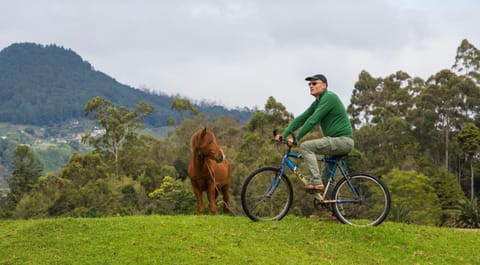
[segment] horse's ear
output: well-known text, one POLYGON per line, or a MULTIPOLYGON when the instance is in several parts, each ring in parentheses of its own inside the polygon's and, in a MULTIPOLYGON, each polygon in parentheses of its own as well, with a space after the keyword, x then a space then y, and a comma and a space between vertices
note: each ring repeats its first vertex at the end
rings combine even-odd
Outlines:
POLYGON ((203 138, 206 134, 207 133, 207 129, 205 126, 201 133, 201 137, 203 138))

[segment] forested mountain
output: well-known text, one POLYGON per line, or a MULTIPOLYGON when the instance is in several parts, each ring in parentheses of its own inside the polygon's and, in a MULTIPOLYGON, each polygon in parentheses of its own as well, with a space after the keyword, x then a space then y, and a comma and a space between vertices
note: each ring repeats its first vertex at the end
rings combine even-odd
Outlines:
MULTIPOLYGON (((113 78, 97 70, 89 63, 72 50, 53 45, 46 46, 32 43, 16 43, 0 51, 0 122, 8 122, 18 124, 29 124, 43 126, 48 126, 79 118, 85 118, 83 110, 86 103, 96 95, 109 100, 114 104, 131 108, 141 101, 145 101, 154 107, 154 111, 144 122, 153 127, 165 126, 169 117, 178 119, 179 114, 170 108, 173 97, 171 96, 153 94, 119 83, 113 78)), ((202 104, 196 107, 198 111, 218 115, 234 115, 242 122, 246 121, 251 115, 251 111, 247 109, 238 110, 229 110, 221 106, 202 104)))

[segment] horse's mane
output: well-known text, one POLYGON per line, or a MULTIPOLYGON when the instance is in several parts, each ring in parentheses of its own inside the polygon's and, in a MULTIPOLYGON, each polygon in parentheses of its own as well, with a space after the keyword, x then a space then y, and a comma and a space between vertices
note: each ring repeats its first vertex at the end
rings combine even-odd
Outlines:
POLYGON ((198 146, 198 134, 202 131, 200 130, 199 130, 193 134, 190 140, 190 148, 193 153, 195 151, 195 147, 198 146))

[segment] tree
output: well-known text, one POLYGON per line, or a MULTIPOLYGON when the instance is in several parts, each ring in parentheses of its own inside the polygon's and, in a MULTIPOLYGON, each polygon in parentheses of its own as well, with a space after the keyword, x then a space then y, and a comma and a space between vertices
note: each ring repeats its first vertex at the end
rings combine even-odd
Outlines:
MULTIPOLYGON (((456 70, 459 72, 463 72, 464 75, 469 76, 474 78, 478 78, 478 75, 480 70, 480 51, 466 39, 463 39, 459 47, 457 48, 457 52, 454 65, 453 64, 452 69, 456 70)), ((480 79, 477 79, 478 82, 480 79)))
POLYGON ((469 90, 465 92, 470 95, 468 103, 470 112, 467 114, 470 116, 477 116, 477 119, 480 115, 480 89, 478 86, 480 82, 480 51, 473 45, 468 42, 465 38, 461 43, 457 50, 457 54, 455 59, 455 63, 452 67, 452 70, 456 70, 460 74, 466 78, 474 81, 477 86, 472 86, 468 86, 469 90))
POLYGON ((187 111, 192 115, 198 114, 198 113, 197 109, 194 108, 188 99, 177 97, 175 98, 174 98, 171 104, 171 109, 175 110, 180 113, 181 121, 185 120, 184 119, 184 112, 187 111))
POLYGON ((471 173, 470 180, 471 178, 470 185, 471 190, 470 193, 472 202, 475 196, 474 195, 474 169, 473 164, 474 158, 480 150, 480 130, 473 122, 468 122, 459 134, 458 138, 463 150, 467 155, 469 159, 470 163, 470 175, 471 173))
MULTIPOLYGON (((86 217, 107 216, 118 211, 119 197, 119 192, 116 188, 114 179, 111 175, 108 167, 98 153, 75 154, 71 157, 69 162, 62 171, 59 177, 63 180, 64 186, 61 193, 52 201, 48 208, 49 216, 79 216, 86 217)), ((45 189, 40 189, 39 192, 45 191, 45 189)))
POLYGON ((15 165, 14 165, 12 177, 8 181, 11 193, 16 195, 17 198, 21 198, 25 194, 30 191, 37 182, 43 171, 43 167, 40 163, 35 156, 34 152, 29 147, 24 145, 19 145, 14 152, 15 165))
POLYGON ((133 110, 129 110, 125 107, 116 107, 108 100, 99 97, 95 97, 86 104, 84 112, 87 116, 91 114, 96 119, 96 123, 100 125, 105 129, 105 133, 99 137, 96 137, 89 135, 84 136, 82 140, 94 146, 97 152, 112 156, 116 166, 118 175, 118 164, 120 152, 122 148, 129 139, 136 138, 138 133, 137 131, 145 126, 140 122, 149 115, 153 111, 153 107, 144 102, 140 102, 133 110))
POLYGON ((23 197, 17 206, 15 215, 16 217, 25 219, 32 218, 46 218, 51 217, 55 207, 52 207, 56 201, 64 199, 63 194, 72 189, 71 185, 71 181, 60 177, 58 174, 50 172, 46 176, 40 177, 38 183, 33 190, 23 197))
POLYGON ((460 186, 454 174, 448 172, 446 168, 442 167, 438 168, 432 168, 424 169, 426 175, 432 179, 432 186, 434 187, 442 210, 442 214, 440 224, 442 226, 456 226, 456 217, 459 213, 458 208, 461 203, 465 198, 465 195, 460 186))
POLYGON ((394 212, 400 208, 404 212, 402 220, 395 220, 409 223, 435 225, 440 223, 441 212, 441 208, 436 194, 434 188, 431 184, 431 179, 423 174, 413 171, 404 171, 394 170, 383 177, 392 195, 392 208, 394 212))
POLYGON ((281 103, 276 101, 274 97, 270 96, 265 104, 264 110, 256 110, 253 114, 252 118, 248 122, 247 126, 250 131, 259 130, 264 134, 266 129, 270 134, 274 128, 286 126, 291 119, 293 119, 293 115, 286 110, 285 106, 281 103))
POLYGON ((9 185, 10 189, 9 193, 7 195, 7 206, 4 215, 12 216, 16 206, 25 195, 33 189, 42 173, 43 167, 40 162, 36 158, 34 153, 28 146, 20 145, 14 150, 14 163, 13 172, 11 178, 7 181, 9 185))
POLYGON ((370 124, 372 117, 371 113, 375 107, 377 100, 375 100, 377 92, 382 81, 382 78, 375 78, 370 75, 367 71, 363 70, 359 75, 359 80, 355 83, 350 105, 348 106, 347 111, 351 117, 352 121, 352 124, 355 128, 370 124))
POLYGON ((164 180, 161 186, 153 192, 148 195, 157 201, 158 207, 156 211, 161 214, 171 214, 175 213, 180 214, 190 214, 194 212, 195 198, 192 193, 189 189, 187 183, 175 179, 169 176, 165 176, 164 180))
MULTIPOLYGON (((476 87, 472 82, 458 76, 449 70, 442 70, 428 79, 425 87, 416 99, 416 107, 415 111, 417 117, 428 115, 428 120, 423 119, 424 124, 415 123, 415 127, 422 128, 431 132, 442 132, 437 141, 443 143, 443 163, 445 168, 449 169, 450 145, 452 137, 451 132, 460 129, 461 125, 468 117, 464 116, 468 113, 468 104, 470 95, 467 94, 468 88, 476 87), (432 130, 433 127, 437 130, 432 130)), ((430 139, 430 141, 435 142, 435 139, 430 139)), ((433 150, 435 153, 439 150, 433 150)))
POLYGON ((357 82, 351 99, 351 103, 347 109, 354 127, 355 146, 368 158, 361 166, 366 170, 374 171, 378 174, 383 174, 390 171, 392 167, 401 168, 407 170, 417 170, 416 164, 412 162, 414 155, 418 150, 419 146, 412 133, 411 118, 411 109, 413 109, 414 97, 424 82, 418 78, 411 78, 407 73, 399 71, 385 78, 375 78, 363 70, 357 82))

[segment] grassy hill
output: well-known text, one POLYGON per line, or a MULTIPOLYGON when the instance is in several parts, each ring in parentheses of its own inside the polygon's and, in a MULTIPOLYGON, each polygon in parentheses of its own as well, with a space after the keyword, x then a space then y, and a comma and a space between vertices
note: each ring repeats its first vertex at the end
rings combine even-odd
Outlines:
POLYGON ((100 218, 96 219, 53 219, 6 221, 0 221, 0 264, 480 264, 480 257, 477 252, 480 239, 478 230, 463 230, 389 223, 385 223, 377 227, 359 228, 313 218, 287 217, 279 222, 265 222, 255 223, 242 216, 235 217, 223 216, 138 216, 134 217, 100 218))

